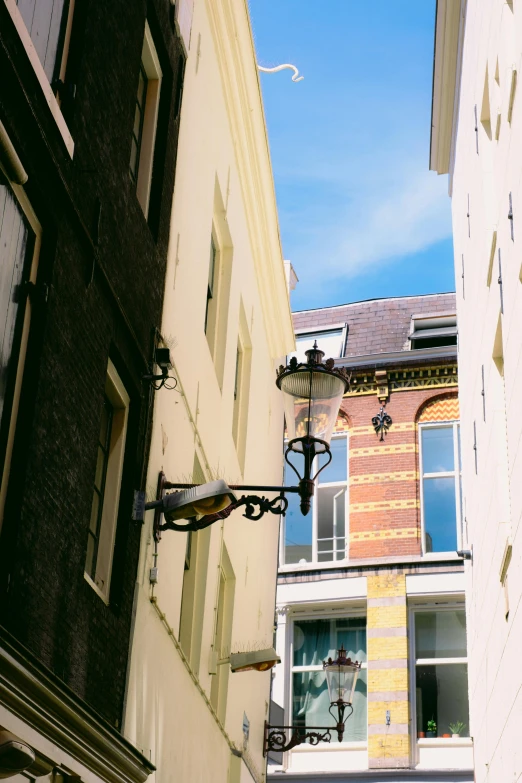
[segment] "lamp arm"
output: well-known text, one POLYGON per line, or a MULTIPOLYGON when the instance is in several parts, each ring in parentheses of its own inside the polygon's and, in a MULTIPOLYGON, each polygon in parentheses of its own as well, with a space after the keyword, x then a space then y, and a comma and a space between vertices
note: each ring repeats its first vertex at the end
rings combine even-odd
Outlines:
POLYGON ((265 721, 265 732, 264 753, 265 757, 270 751, 279 752, 285 752, 299 745, 304 743, 308 740, 310 745, 316 746, 321 742, 331 742, 331 728, 327 727, 320 727, 313 726, 309 727, 283 726, 271 726, 265 721), (287 732, 291 732, 289 740, 287 738, 287 732))

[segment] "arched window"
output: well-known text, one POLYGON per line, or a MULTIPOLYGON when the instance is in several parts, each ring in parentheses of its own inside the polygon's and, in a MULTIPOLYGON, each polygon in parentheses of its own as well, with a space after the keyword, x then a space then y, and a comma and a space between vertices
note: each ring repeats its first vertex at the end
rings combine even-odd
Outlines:
POLYGON ((419 438, 421 515, 423 546, 423 553, 428 554, 432 552, 454 552, 461 547, 462 510, 461 491, 461 469, 459 425, 459 409, 457 397, 444 397, 429 402, 423 408, 418 418, 419 438))

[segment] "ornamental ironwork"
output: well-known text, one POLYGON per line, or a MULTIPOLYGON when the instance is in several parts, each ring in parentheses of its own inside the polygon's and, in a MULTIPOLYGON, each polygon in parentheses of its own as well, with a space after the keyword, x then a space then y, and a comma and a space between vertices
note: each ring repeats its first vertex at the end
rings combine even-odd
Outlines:
POLYGON ((377 435, 381 434, 380 435, 379 441, 384 441, 384 437, 392 423, 392 420, 388 413, 385 412, 383 407, 381 406, 379 413, 376 416, 372 417, 372 423, 377 435))

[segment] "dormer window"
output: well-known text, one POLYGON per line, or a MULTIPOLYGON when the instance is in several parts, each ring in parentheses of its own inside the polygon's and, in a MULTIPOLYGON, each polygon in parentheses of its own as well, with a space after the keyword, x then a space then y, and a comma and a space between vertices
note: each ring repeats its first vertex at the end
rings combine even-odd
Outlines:
POLYGON ((296 350, 295 355, 299 361, 306 361, 305 351, 313 347, 316 340, 320 350, 324 351, 325 355, 324 359, 331 358, 339 358, 343 356, 346 343, 347 329, 347 324, 334 324, 322 329, 313 331, 307 330, 297 330, 295 335, 296 343, 296 350))
POLYGON ((456 316, 453 312, 444 314, 439 314, 413 315, 411 321, 411 330, 408 337, 412 350, 453 346, 457 346, 457 325, 456 316))

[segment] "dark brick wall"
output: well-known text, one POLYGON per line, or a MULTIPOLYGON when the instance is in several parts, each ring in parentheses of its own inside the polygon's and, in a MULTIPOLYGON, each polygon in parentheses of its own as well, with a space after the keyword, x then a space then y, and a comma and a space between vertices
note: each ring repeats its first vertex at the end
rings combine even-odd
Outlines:
POLYGON ((75 143, 74 159, 70 159, 3 3, 0 7, 0 116, 29 175, 26 191, 44 230, 38 282, 50 286, 47 302, 35 300, 6 509, 0 542, 0 623, 73 690, 116 727, 121 723, 140 530, 131 520, 132 492, 144 482, 150 427, 150 394, 140 380, 151 354, 153 328, 160 325, 176 156, 183 63, 182 47, 171 25, 169 0, 76 0, 67 81, 76 85, 75 100, 64 100, 63 110, 75 143), (112 358, 132 399, 109 606, 105 605, 83 578, 103 392, 108 358, 112 358), (149 222, 145 220, 129 176, 130 145, 137 81, 146 17, 150 25, 163 73, 149 222))

